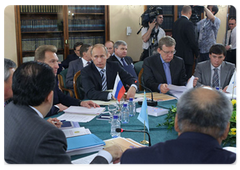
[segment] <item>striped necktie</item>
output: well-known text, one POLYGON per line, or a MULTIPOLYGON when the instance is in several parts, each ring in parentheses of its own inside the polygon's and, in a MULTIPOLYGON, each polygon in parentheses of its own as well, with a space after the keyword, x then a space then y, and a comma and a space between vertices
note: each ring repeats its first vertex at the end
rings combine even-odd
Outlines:
POLYGON ((214 72, 212 80, 212 86, 215 87, 219 87, 219 79, 218 68, 214 68, 214 70, 213 68, 214 72))
POLYGON ((101 73, 102 85, 102 91, 108 90, 107 89, 107 83, 105 73, 104 75, 105 70, 103 69, 99 72, 101 73))

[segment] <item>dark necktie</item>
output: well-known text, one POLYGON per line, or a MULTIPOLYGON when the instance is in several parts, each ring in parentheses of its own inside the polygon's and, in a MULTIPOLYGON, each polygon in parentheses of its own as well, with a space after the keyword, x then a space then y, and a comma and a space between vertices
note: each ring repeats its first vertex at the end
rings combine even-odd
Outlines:
POLYGON ((231 45, 231 35, 232 31, 231 29, 230 33, 228 45, 231 45))
POLYGON ((121 60, 123 64, 123 66, 127 66, 127 65, 124 58, 121 58, 121 60))
POLYGON ((88 61, 87 64, 88 65, 92 62, 88 61))
POLYGON ((103 69, 99 72, 101 73, 102 83, 102 91, 108 90, 107 89, 107 84, 105 74, 104 75, 105 70, 103 69))
POLYGON ((218 68, 214 68, 214 70, 213 68, 214 72, 212 80, 212 86, 215 87, 219 87, 219 81, 218 68))
POLYGON ((169 63, 164 62, 163 64, 164 68, 167 81, 167 84, 172 84, 171 77, 170 68, 169 67, 169 63))

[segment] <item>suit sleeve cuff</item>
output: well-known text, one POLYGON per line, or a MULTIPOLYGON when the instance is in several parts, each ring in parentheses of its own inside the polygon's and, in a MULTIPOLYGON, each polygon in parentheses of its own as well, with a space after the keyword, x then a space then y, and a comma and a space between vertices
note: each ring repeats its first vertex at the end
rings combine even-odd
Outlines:
POLYGON ((112 161, 112 155, 110 153, 105 150, 101 150, 99 151, 97 156, 100 156, 104 158, 108 161, 109 165, 112 161))

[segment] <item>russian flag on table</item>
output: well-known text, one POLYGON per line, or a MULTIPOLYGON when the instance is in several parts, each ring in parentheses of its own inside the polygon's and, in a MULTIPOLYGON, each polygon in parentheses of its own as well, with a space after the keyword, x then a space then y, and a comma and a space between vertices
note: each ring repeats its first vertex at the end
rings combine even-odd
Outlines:
POLYGON ((113 91, 112 93, 114 97, 114 98, 118 100, 119 101, 120 101, 125 92, 126 91, 120 78, 118 74, 117 73, 117 77, 116 75, 113 91))

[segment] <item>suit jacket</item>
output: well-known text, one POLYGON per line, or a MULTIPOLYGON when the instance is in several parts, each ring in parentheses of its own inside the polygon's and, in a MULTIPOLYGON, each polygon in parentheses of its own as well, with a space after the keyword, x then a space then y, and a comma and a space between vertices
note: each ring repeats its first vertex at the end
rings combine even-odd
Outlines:
POLYGON ((65 60, 61 62, 61 63, 64 68, 68 68, 69 66, 69 64, 70 62, 79 58, 80 57, 75 54, 77 53, 72 53, 74 54, 69 54, 65 60))
MULTIPOLYGON (((197 82, 197 83, 196 87, 203 86, 201 85, 211 86, 211 61, 209 60, 205 61, 204 61, 197 64, 195 71, 194 76, 199 78, 197 82)), ((223 89, 228 85, 235 70, 235 65, 231 63, 224 61, 223 61, 221 66, 220 73, 220 85, 222 88, 223 89)))
POLYGON ((77 99, 64 94, 59 88, 58 83, 58 82, 57 80, 54 88, 54 90, 53 105, 51 109, 47 115, 46 117, 51 116, 55 114, 57 114, 59 109, 57 109, 54 105, 61 103, 62 104, 68 107, 71 106, 80 106, 81 101, 77 99))
MULTIPOLYGON (((59 129, 54 126, 38 115, 35 110, 34 110, 28 106, 16 105, 11 102, 5 107, 4 114, 4 158, 7 163, 22 164, 61 164, 59 163, 70 164, 72 159, 66 154, 67 145, 66 138, 63 132, 59 129)), ((104 157, 97 156, 91 163, 107 163, 104 157)))
POLYGON ((173 25, 173 37, 176 41, 176 55, 182 58, 183 58, 185 64, 192 65, 193 65, 194 61, 194 54, 195 54, 197 58, 198 54, 198 48, 197 41, 195 33, 195 29, 193 23, 186 18, 186 17, 183 16, 177 20, 173 25))
POLYGON ((82 70, 83 66, 82 58, 79 58, 75 60, 70 62, 69 65, 66 77, 66 87, 73 90, 73 80, 74 76, 78 71, 82 70))
MULTIPOLYGON (((160 58, 160 54, 159 53, 145 59, 143 65, 143 79, 145 86, 152 90, 154 92, 160 92, 158 88, 159 84, 166 83, 167 83, 166 77, 162 62, 160 58)), ((174 56, 170 63, 170 68, 172 83, 174 85, 182 86, 186 85, 186 78, 184 62, 180 57, 174 56)))
POLYGON ((222 149, 217 140, 211 136, 205 134, 192 132, 186 132, 182 134, 176 139, 164 142, 158 143, 150 147, 136 148, 127 150, 122 154, 121 161, 122 164, 227 164, 234 163, 236 159, 236 154, 226 150, 222 149))
MULTIPOLYGON (((83 88, 85 92, 85 96, 87 99, 100 100, 107 100, 107 97, 109 92, 105 91, 102 91, 102 85, 101 76, 99 72, 93 62, 92 63, 82 69, 81 74, 81 80, 83 88)), ((135 83, 136 79, 122 68, 117 62, 108 62, 107 60, 106 67, 106 68, 107 89, 113 89, 115 80, 117 73, 119 73, 120 78, 125 88, 132 85, 132 84, 136 84, 137 87, 139 83, 135 83)))
POLYGON ((108 60, 109 61, 113 61, 117 62, 129 73, 137 79, 138 79, 138 77, 135 71, 132 58, 128 56, 124 57, 124 59, 126 62, 128 66, 133 66, 131 67, 125 68, 122 64, 117 58, 115 55, 111 55, 108 60))

